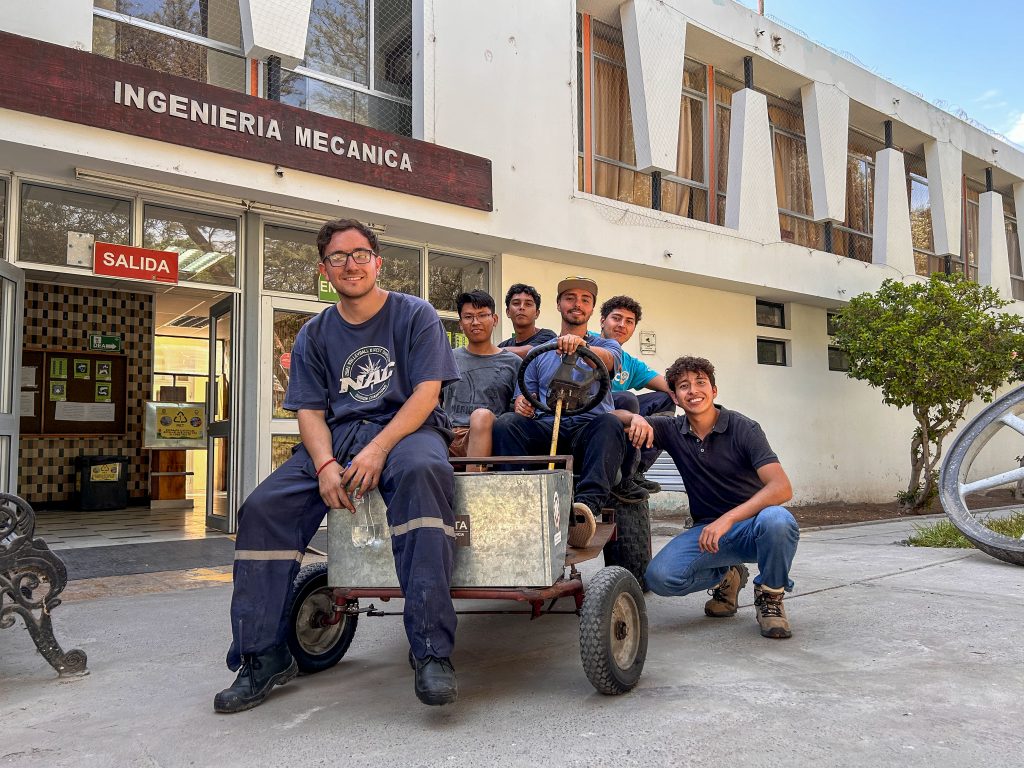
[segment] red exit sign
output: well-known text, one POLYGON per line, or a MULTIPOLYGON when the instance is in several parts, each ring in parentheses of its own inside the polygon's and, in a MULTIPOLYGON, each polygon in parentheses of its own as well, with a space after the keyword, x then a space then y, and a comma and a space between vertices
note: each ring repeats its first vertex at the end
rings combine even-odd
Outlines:
POLYGON ((171 251, 160 251, 136 247, 100 242, 94 242, 94 274, 176 284, 178 280, 178 254, 171 251))

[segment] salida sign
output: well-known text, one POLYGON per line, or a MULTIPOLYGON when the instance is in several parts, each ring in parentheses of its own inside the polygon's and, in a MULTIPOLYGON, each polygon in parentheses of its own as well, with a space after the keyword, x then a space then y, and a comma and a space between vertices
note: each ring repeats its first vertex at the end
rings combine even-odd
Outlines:
POLYGON ((96 242, 94 246, 93 274, 175 284, 178 282, 178 254, 171 251, 160 251, 124 245, 96 242))

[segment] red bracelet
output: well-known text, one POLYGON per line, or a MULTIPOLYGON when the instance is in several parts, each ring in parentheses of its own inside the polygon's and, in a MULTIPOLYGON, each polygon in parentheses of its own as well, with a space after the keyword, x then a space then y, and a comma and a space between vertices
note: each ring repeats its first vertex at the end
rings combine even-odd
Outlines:
POLYGON ((333 457, 326 461, 318 468, 316 472, 316 476, 319 477, 320 473, 329 465, 332 463, 337 463, 337 459, 333 457))

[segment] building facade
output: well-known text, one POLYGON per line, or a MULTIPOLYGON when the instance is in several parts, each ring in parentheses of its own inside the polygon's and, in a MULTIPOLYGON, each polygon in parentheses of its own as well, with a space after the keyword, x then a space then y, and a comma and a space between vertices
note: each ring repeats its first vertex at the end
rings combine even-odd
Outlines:
POLYGON ((189 489, 204 496, 210 525, 232 531, 239 501, 286 456, 298 437, 293 415, 281 409, 292 341, 302 323, 332 300, 316 280, 315 230, 325 217, 352 216, 380 231, 386 287, 428 298, 458 344, 454 297, 463 289, 484 288, 500 299, 513 282, 533 283, 543 295, 541 325, 558 328, 553 287, 569 273, 595 278, 602 295, 629 294, 644 306, 642 324, 626 349, 661 371, 682 353, 708 356, 718 368, 720 402, 759 419, 793 479, 796 502, 888 500, 906 481, 911 417, 882 405, 878 393, 844 375, 842 354, 830 345, 830 313, 889 278, 911 280, 934 271, 960 271, 1014 299, 1024 299, 1017 221, 1024 204, 1024 152, 735 3, 580 0, 481 2, 462 0, 55 0, 44 7, 20 3, 0 20, 7 76, 0 86, 0 227, 5 324, 4 395, 0 400, 0 484, 41 505, 67 502, 77 454, 123 455, 132 498, 149 499, 160 472, 144 431, 146 403, 164 395, 205 404, 211 425, 206 450, 189 453, 189 489), (113 403, 100 396, 96 337, 115 337, 113 403), (90 379, 60 378, 56 360, 89 367, 90 379), (174 254, 174 277, 159 272, 159 252, 174 254))

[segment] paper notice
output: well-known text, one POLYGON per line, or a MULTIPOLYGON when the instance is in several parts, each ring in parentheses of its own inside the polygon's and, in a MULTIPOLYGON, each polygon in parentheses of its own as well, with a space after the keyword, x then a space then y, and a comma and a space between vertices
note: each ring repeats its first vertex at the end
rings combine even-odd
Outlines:
POLYGON ((115 403, 86 403, 62 401, 56 403, 54 419, 60 421, 85 422, 96 422, 115 421, 115 403))
POLYGON ((37 387, 37 367, 33 366, 25 366, 21 368, 21 380, 20 389, 31 389, 37 387))
POLYGON ((20 394, 20 417, 33 417, 36 415, 35 410, 35 398, 36 392, 32 391, 22 391, 20 394))

